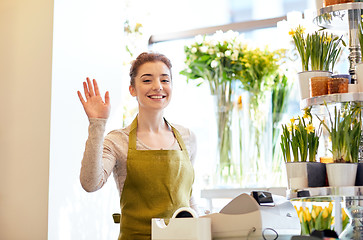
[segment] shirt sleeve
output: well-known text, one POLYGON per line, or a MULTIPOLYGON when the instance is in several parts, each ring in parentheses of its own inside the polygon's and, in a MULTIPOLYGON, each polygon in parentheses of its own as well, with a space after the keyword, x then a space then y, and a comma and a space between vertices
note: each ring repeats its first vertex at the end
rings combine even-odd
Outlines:
POLYGON ((101 188, 106 182, 111 173, 116 161, 111 149, 103 146, 104 135, 105 131, 106 119, 101 119, 89 118, 90 123, 88 131, 89 133, 88 138, 86 142, 84 154, 83 156, 80 174, 80 181, 83 188, 88 192, 92 192, 97 190, 101 188))

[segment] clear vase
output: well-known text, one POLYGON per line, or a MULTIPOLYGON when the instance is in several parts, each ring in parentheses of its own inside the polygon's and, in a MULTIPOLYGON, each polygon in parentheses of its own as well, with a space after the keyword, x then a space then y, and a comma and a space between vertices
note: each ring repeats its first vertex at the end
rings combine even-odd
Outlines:
POLYGON ((238 167, 235 163, 235 159, 233 151, 233 131, 232 122, 234 111, 234 84, 227 81, 217 86, 214 96, 217 128, 217 164, 216 169, 217 185, 221 186, 228 185, 228 186, 235 185, 239 180, 239 174, 238 167))
POLYGON ((262 94, 255 94, 252 92, 244 91, 242 95, 243 110, 242 113, 243 115, 241 120, 243 128, 241 132, 241 146, 243 146, 243 150, 241 151, 242 179, 242 184, 249 187, 264 186, 270 185, 270 178, 272 166, 272 132, 271 109, 271 95, 266 92, 262 94))

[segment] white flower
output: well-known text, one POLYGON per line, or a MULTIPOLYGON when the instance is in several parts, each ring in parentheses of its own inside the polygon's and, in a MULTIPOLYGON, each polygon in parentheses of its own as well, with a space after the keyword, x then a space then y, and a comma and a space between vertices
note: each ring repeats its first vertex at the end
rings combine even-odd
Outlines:
POLYGON ((214 68, 216 68, 218 65, 218 61, 214 60, 211 62, 211 67, 214 68))
POLYGON ((225 52, 225 56, 227 57, 231 56, 231 52, 232 51, 228 50, 226 51, 225 52))
POLYGON ((202 53, 206 53, 208 50, 208 46, 202 46, 201 45, 200 50, 202 53))
POLYGON ((212 55, 213 53, 214 55, 214 51, 215 52, 213 48, 209 48, 208 50, 208 54, 212 55))
POLYGON ((237 61, 238 59, 238 55, 239 55, 237 51, 234 51, 231 57, 231 58, 233 61, 237 61))
POLYGON ((194 46, 191 50, 192 53, 196 53, 197 52, 197 48, 195 47, 194 46))
POLYGON ((224 54, 220 52, 219 51, 216 55, 218 56, 216 57, 220 57, 219 58, 224 56, 224 54))
POLYGON ((198 44, 202 44, 203 42, 203 36, 199 35, 198 34, 195 38, 196 43, 198 44))

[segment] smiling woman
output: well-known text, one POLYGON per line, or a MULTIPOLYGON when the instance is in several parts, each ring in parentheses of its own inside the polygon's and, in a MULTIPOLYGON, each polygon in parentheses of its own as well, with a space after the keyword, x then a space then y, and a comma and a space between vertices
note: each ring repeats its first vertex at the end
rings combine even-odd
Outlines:
POLYGON ((172 90, 171 83, 171 65, 169 59, 162 54, 152 53, 141 53, 131 65, 130 76, 130 94, 138 99, 139 113, 130 126, 122 129, 112 131, 103 139, 104 130, 110 111, 110 97, 107 91, 103 101, 96 81, 91 82, 89 78, 83 83, 85 100, 78 90, 78 96, 90 121, 89 134, 83 159, 80 178, 82 186, 87 192, 97 191, 106 183, 108 177, 113 173, 120 196, 121 214, 120 234, 118 239, 151 239, 151 218, 170 218, 176 210, 182 207, 196 207, 191 198, 194 175, 192 163, 195 157, 196 143, 194 134, 186 128, 168 123, 164 117, 164 110, 170 102, 172 90))

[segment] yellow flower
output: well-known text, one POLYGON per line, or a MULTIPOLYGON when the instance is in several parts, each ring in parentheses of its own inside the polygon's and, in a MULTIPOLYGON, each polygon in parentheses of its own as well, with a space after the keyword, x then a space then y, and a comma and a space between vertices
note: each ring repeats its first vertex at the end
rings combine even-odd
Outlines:
POLYGON ((300 25, 299 25, 296 30, 296 32, 301 33, 299 34, 303 34, 305 32, 305 28, 300 25))
POLYGON ((305 218, 307 221, 311 221, 311 215, 308 208, 306 207, 304 210, 304 214, 305 218))
POLYGON ((322 209, 322 207, 320 206, 316 206, 315 211, 316 211, 316 215, 319 215, 322 209))
POLYGON ((324 208, 323 211, 322 216, 323 218, 327 218, 329 214, 329 213, 327 208, 324 208))
POLYGON ((311 133, 313 133, 315 129, 313 125, 314 124, 307 124, 306 128, 305 126, 305 130, 306 130, 308 134, 311 133))
POLYGON ((328 208, 329 213, 331 214, 332 213, 333 205, 330 201, 328 208))
POLYGON ((240 94, 238 97, 238 102, 237 100, 238 105, 238 109, 242 109, 242 97, 240 94))
POLYGON ((347 215, 343 207, 342 210, 342 220, 344 221, 347 217, 347 215))
POLYGON ((306 112, 304 112, 303 117, 305 119, 310 119, 310 115, 306 112))
POLYGON ((313 208, 311 214, 313 219, 314 219, 318 216, 317 215, 314 209, 313 208))
POLYGON ((296 125, 292 125, 294 130, 298 130, 298 126, 296 125))
POLYGON ((332 39, 331 36, 326 36, 325 41, 326 43, 330 43, 332 39))
POLYGON ((294 126, 290 123, 288 124, 287 125, 287 130, 290 132, 292 132, 292 126, 294 126))
POLYGON ((301 223, 304 222, 304 218, 303 215, 304 217, 304 212, 301 211, 298 215, 299 218, 301 223))
POLYGON ((294 124, 295 120, 295 118, 291 118, 290 120, 291 124, 294 124))

